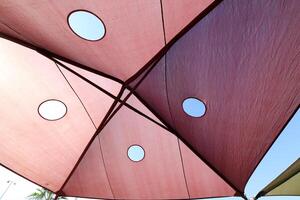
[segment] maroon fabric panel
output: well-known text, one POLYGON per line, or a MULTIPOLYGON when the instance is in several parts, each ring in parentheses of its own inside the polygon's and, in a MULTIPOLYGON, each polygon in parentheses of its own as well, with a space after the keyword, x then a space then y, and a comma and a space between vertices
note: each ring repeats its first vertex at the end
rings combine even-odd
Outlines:
POLYGON ((185 173, 186 183, 188 187, 190 198, 216 197, 219 196, 235 196, 236 191, 231 187, 219 176, 200 159, 184 144, 180 140, 179 144, 181 152, 183 165, 185 173))
MULTIPOLYGON (((154 112, 159 113, 159 114, 167 123, 172 124, 173 124, 169 109, 167 96, 166 92, 165 69, 165 57, 162 57, 158 63, 156 65, 144 79, 136 89, 136 93, 138 97, 144 97, 141 99, 147 100, 144 102, 150 105, 151 105, 154 110, 154 112)), ((147 69, 143 74, 141 74, 139 78, 138 78, 130 84, 130 87, 133 88, 141 78, 142 76, 143 78, 148 71, 147 69)))
MULTIPOLYGON (((126 103, 131 106, 137 110, 137 112, 141 112, 140 115, 141 113, 146 116, 140 116, 143 117, 149 117, 149 121, 151 119, 159 124, 164 127, 166 127, 166 125, 158 119, 157 118, 151 111, 147 109, 143 103, 139 101, 137 97, 135 95, 131 95, 127 100, 126 103)), ((126 89, 124 93, 124 94, 128 92, 129 94, 129 91, 126 89)))
POLYGON ((159 63, 149 75, 143 84, 138 88, 137 92, 165 121, 170 122, 169 110, 174 121, 173 128, 206 160, 220 173, 242 192, 251 173, 274 140, 292 113, 300 103, 299 35, 300 17, 300 5, 297 0, 285 1, 262 1, 258 0, 245 2, 241 1, 228 0, 224 1, 196 25, 169 50, 166 56, 166 72, 164 72, 164 66, 159 63), (202 100, 207 105, 207 113, 201 118, 193 118, 183 113, 182 102, 186 97, 196 97, 202 100), (164 83, 163 77, 162 73, 166 73, 166 83, 164 83), (165 101, 167 96, 169 100, 169 109, 165 101))

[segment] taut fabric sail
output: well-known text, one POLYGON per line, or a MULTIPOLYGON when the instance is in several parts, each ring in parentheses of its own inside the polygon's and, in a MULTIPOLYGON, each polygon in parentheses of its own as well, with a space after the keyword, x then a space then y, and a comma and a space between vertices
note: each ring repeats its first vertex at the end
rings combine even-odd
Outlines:
MULTIPOLYGON (((247 0, 243 1, 233 0, 220 1, 206 0, 123 0, 25 1, 3 0, 0 5, 0 110, 0 164, 60 196, 70 196, 112 199, 182 199, 233 196, 244 196, 244 190, 249 177, 300 105, 300 4, 298 0, 247 0), (70 17, 75 13, 91 17, 100 24, 101 30, 95 30, 102 37, 94 39, 85 38, 75 31, 79 24, 71 24, 70 17)), ((88 30, 93 23, 85 18, 77 21, 88 30)), ((300 176, 296 175, 291 180, 294 185, 300 176)))

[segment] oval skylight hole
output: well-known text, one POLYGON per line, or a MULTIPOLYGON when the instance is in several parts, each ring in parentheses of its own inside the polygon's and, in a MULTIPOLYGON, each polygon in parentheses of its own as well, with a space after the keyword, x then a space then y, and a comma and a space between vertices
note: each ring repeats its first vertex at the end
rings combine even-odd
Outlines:
POLYGON ((69 26, 74 33, 78 36, 84 39, 91 41, 95 41, 99 40, 103 38, 106 32, 104 23, 103 23, 99 17, 92 13, 88 11, 81 10, 77 10, 69 14, 68 18, 68 22, 69 26))
POLYGON ((41 117, 47 120, 53 121, 56 120, 63 118, 66 114, 67 112, 67 108, 65 104, 59 100, 51 99, 52 100, 47 100, 41 103, 38 108, 38 112, 41 117))
POLYGON ((128 157, 131 161, 138 162, 144 159, 145 155, 145 151, 144 150, 141 146, 137 145, 133 145, 129 147, 127 153, 128 157))
POLYGON ((196 98, 192 97, 185 99, 182 104, 183 110, 186 114, 192 117, 201 117, 205 114, 206 110, 206 107, 204 103, 200 100, 196 98))

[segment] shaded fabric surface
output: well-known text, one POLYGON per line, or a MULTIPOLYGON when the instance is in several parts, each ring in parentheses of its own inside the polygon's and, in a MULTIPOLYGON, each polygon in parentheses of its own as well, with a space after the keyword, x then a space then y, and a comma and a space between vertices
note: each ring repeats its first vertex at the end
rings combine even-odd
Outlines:
MULTIPOLYGON (((109 110, 110 106, 114 103, 114 99, 104 94, 96 88, 91 85, 63 67, 59 66, 60 69, 72 87, 83 103, 93 122, 96 127, 98 127, 109 110), (93 98, 90 97, 93 96, 93 98)), ((93 82, 100 87, 116 96, 118 92, 119 92, 121 88, 121 84, 111 80, 89 72, 75 67, 71 65, 65 64, 69 67, 93 82)))
POLYGON ((259 196, 300 196, 300 159, 298 159, 289 167, 281 174, 262 190, 258 195, 259 196))
POLYGON ((203 10, 214 1, 212 0, 183 0, 185 1, 179 0, 162 0, 163 18, 164 18, 165 32, 166 42, 168 42, 180 31, 191 21, 203 10))
POLYGON ((162 12, 163 8, 167 13, 165 22, 167 26, 168 38, 171 38, 192 20, 194 16, 198 14, 210 4, 213 0, 198 1, 194 1, 183 3, 180 1, 173 2, 156 0, 147 1, 141 0, 136 1, 128 0, 124 0, 120 1, 116 0, 107 1, 103 0, 92 0, 84 3, 80 0, 68 1, 37 1, 31 0, 25 1, 3 0, 0 6, 0 32, 5 34, 22 40, 84 65, 115 77, 125 81, 142 67, 165 45, 164 40, 162 12), (69 13, 79 9, 87 10, 99 16, 104 23, 106 28, 106 33, 103 39, 97 42, 91 42, 80 38, 73 33, 68 26, 67 19, 69 13), (186 12, 187 9, 191 9, 191 12, 186 12))
MULTIPOLYGON (((196 197, 206 197, 233 196, 236 192, 172 134, 159 126, 125 107, 122 107, 92 143, 82 159, 80 157, 90 139, 103 119, 114 99, 106 95, 71 72, 34 51, 7 40, 1 38, 1 48, 2 76, 1 81, 3 102, 1 109, 5 112, 10 111, 10 115, 1 117, 1 129, 7 133, 1 135, 1 140, 6 142, 1 148, 1 163, 31 180, 55 192, 59 191, 61 195, 99 198, 146 199, 186 199, 196 197), (47 121, 38 116, 37 107, 39 103, 48 98, 56 98, 64 102, 68 108, 68 112, 65 117, 57 121, 47 121), (128 147, 133 144, 140 144, 146 149, 146 158, 139 163, 131 162, 126 155, 128 147), (80 158, 80 162, 73 173, 72 170, 80 158), (25 115, 24 119, 20 120, 19 115, 25 115), (19 125, 14 127, 12 122, 19 125), (19 59, 15 59, 16 53, 19 59)), ((67 66, 115 95, 120 88, 120 84, 86 71, 77 68, 66 63, 67 66)), ((132 96, 126 102, 164 126, 136 97, 132 96)), ((129 91, 125 89, 122 99, 128 95, 129 91)))
MULTIPOLYGON (((9 41, 0 38, 0 58, 1 62, 0 69, 1 73, 0 80, 1 95, 0 102, 1 107, 0 126, 1 130, 0 139, 2 141, 0 147, 0 162, 7 167, 35 182, 53 191, 59 190, 95 131, 94 127, 81 103, 55 64, 55 63, 31 50, 9 41), (49 121, 44 119, 39 115, 38 110, 39 105, 44 101, 50 99, 57 99, 65 103, 67 107, 67 112, 64 118, 56 121, 49 121)), ((87 93, 85 98, 99 98, 88 88, 86 88, 87 93)), ((99 95, 103 102, 106 97, 100 93, 99 95)), ((101 117, 101 110, 99 114, 101 117)))
POLYGON ((298 27, 300 26, 300 4, 296 1, 251 1, 247 3, 232 0, 222 2, 203 19, 196 24, 192 29, 176 42, 136 90, 137 95, 153 110, 178 133, 181 138, 197 152, 226 179, 242 192, 246 183, 251 174, 261 159, 280 132, 292 114, 300 104, 300 83, 299 56, 300 44, 298 27), (206 104, 207 112, 202 118, 192 118, 184 113, 181 102, 188 97, 195 97, 201 100, 206 104))
MULTIPOLYGON (((86 154, 63 189, 63 193, 68 196, 76 196, 110 198, 109 192, 98 195, 103 189, 101 181, 103 181, 107 184, 106 178, 101 180, 92 177, 98 177, 106 171, 113 198, 122 199, 184 199, 202 197, 233 196, 236 192, 206 165, 187 147, 172 134, 134 112, 123 106, 119 111, 95 139, 91 147, 86 154), (138 162, 134 162, 129 159, 127 155, 127 151, 130 145, 139 145, 144 149, 145 153, 144 159, 138 162), (101 155, 103 155, 104 170, 100 161, 101 155)), ((128 101, 135 107, 137 107, 145 113, 150 113, 133 95, 128 101)))
POLYGON ((104 198, 113 199, 113 195, 111 190, 104 163, 101 149, 99 141, 97 137, 91 145, 75 171, 64 188, 63 191, 65 195, 87 197, 104 198))
MULTIPOLYGON (((0 141, 7 141, 0 148, 0 163, 52 191, 71 196, 131 199, 176 199, 230 196, 238 192, 242 193, 249 177, 300 102, 299 38, 300 6, 297 0, 284 1, 258 0, 245 2, 234 0, 227 0, 219 5, 172 46, 134 92, 138 99, 131 97, 128 103, 161 124, 166 123, 183 142, 163 128, 123 106, 86 149, 88 144, 114 101, 73 74, 33 51, 1 39, 1 74, 1 111, 7 115, 1 115, 0 127, 3 131, 0 136, 0 141), (38 104, 49 98, 61 99, 68 107, 68 114, 61 120, 54 122, 43 121, 36 113, 38 104), (207 112, 203 118, 191 118, 182 111, 182 101, 188 97, 197 97, 206 104, 207 112), (146 151, 146 157, 140 162, 134 163, 127 158, 127 148, 133 144, 141 144, 146 151)), ((141 69, 155 54, 212 1, 197 1, 189 0, 190 4, 180 1, 174 4, 170 0, 154 1, 92 1, 88 3, 80 2, 16 1, 4 0, 0 6, 0 35, 16 38, 51 52, 63 60, 68 59, 98 73, 94 74, 69 66, 80 74, 116 95, 121 85, 98 75, 102 73, 124 81, 141 69), (105 23, 107 30, 106 36, 98 42, 91 42, 80 39, 69 30, 66 18, 69 13, 78 8, 90 10, 99 16, 105 23)))

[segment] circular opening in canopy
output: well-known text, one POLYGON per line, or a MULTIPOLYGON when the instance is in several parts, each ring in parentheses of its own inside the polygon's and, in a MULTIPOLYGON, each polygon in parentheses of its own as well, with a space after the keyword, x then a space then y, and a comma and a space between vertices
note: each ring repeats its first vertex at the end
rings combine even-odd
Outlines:
POLYGON ((65 104, 59 100, 51 99, 52 100, 47 100, 41 103, 38 108, 38 112, 41 117, 47 120, 53 121, 56 120, 63 118, 66 114, 67 112, 67 108, 65 104))
POLYGON ((206 110, 206 107, 204 103, 200 100, 196 98, 192 97, 185 99, 182 104, 183 109, 186 114, 192 117, 201 117, 205 114, 206 110))
POLYGON ((105 28, 104 24, 99 17, 92 13, 88 11, 81 10, 77 10, 69 14, 68 18, 68 22, 69 26, 74 33, 78 36, 84 39, 91 41, 95 41, 99 40, 103 38, 105 34, 105 28))
POLYGON ((131 161, 137 162, 143 160, 145 155, 144 149, 141 146, 137 145, 133 145, 129 147, 127 153, 128 156, 131 161))

